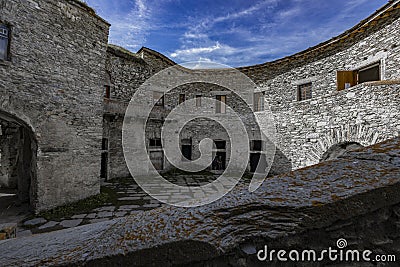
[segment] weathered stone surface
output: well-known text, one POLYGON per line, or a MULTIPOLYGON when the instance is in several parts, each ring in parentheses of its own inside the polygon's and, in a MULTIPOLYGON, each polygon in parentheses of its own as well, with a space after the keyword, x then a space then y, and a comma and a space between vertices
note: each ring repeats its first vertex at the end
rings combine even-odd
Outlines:
POLYGON ((75 215, 70 218, 74 219, 83 219, 88 215, 86 214, 77 214, 79 215, 75 215))
POLYGON ((78 226, 82 221, 82 219, 77 219, 73 220, 65 220, 61 222, 60 223, 61 226, 65 228, 70 228, 78 226))
POLYGON ((12 265, 32 266, 39 263, 44 266, 68 264, 86 264, 99 265, 134 264, 139 266, 158 265, 164 266, 189 264, 201 266, 207 264, 218 266, 222 263, 262 265, 254 259, 254 247, 259 251, 266 243, 280 249, 297 248, 307 244, 307 249, 334 246, 338 237, 346 237, 351 247, 362 244, 383 253, 397 253, 399 249, 397 245, 385 245, 391 242, 381 236, 385 236, 397 242, 400 237, 395 229, 400 220, 399 214, 400 196, 400 169, 398 164, 393 164, 387 157, 395 159, 400 158, 400 137, 358 152, 350 153, 343 158, 268 179, 264 183, 256 192, 250 193, 246 185, 240 185, 222 199, 209 205, 197 208, 177 208, 168 206, 119 219, 46 234, 38 236, 0 242, 0 251, 4 252, 3 264, 12 265), (42 244, 49 249, 42 250, 42 244))
POLYGON ((37 175, 31 179, 32 207, 39 211, 75 201, 99 193, 100 185, 98 177, 100 162, 97 152, 101 149, 103 84, 109 24, 94 14, 93 10, 85 6, 81 1, 67 0, 54 1, 42 0, 27 1, 22 0, 0 2, 0 21, 12 26, 10 33, 10 61, 0 61, 0 94, 1 114, 12 114, 30 128, 37 143, 37 163, 31 172, 37 175))
POLYGON ((100 212, 97 214, 97 218, 98 218, 112 217, 113 216, 113 212, 103 211, 104 212, 100 212))
POLYGON ((36 219, 29 220, 25 222, 24 221, 24 226, 34 226, 48 222, 47 221, 47 220, 43 218, 34 218, 36 219))
POLYGON ((45 224, 39 227, 40 230, 53 227, 59 224, 59 222, 51 221, 50 221, 45 224))

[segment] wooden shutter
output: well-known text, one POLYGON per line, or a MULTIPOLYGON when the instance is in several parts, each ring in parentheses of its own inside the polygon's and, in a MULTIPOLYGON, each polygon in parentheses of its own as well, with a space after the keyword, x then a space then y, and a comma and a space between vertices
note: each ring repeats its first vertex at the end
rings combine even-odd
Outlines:
POLYGON ((337 87, 338 91, 346 89, 346 84, 349 84, 350 86, 351 87, 356 85, 357 83, 357 72, 355 71, 337 71, 337 87))

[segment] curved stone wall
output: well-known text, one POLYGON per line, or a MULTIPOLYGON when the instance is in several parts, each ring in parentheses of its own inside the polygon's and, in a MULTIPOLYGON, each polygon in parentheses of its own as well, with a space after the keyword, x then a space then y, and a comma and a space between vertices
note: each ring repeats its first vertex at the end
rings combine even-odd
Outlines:
MULTIPOLYGON (((278 136, 276 160, 272 169, 273 174, 281 173, 318 163, 322 155, 332 146, 341 142, 357 142, 365 146, 399 135, 399 86, 395 80, 400 80, 400 44, 395 36, 400 35, 400 5, 398 0, 389 3, 365 20, 341 35, 321 44, 292 56, 272 62, 238 69, 251 78, 265 94, 266 100, 275 116, 278 136), (342 91, 338 91, 337 78, 337 71, 356 70, 372 64, 379 64, 379 70, 381 83, 361 84, 342 91), (311 82, 312 98, 304 101, 298 101, 298 86, 311 82)), ((138 86, 147 78, 159 70, 175 64, 163 55, 143 47, 135 56, 143 61, 131 60, 128 65, 122 55, 116 56, 116 52, 109 54, 109 67, 120 72, 112 71, 112 76, 122 81, 115 84, 115 99, 129 101, 138 86)))

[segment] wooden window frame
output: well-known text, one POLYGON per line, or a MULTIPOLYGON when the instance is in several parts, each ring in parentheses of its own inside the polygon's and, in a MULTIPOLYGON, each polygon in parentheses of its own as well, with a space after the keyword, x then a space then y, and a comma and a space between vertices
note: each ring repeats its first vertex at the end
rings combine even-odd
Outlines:
POLYGON ((299 101, 303 101, 307 100, 312 99, 312 88, 313 83, 311 82, 307 83, 301 84, 297 86, 297 100, 299 101))

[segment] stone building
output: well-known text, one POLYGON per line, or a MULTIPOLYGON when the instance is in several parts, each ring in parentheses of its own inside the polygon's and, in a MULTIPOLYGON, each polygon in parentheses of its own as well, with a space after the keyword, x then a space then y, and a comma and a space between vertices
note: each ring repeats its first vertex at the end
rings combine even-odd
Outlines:
MULTIPOLYGON (((309 166, 344 153, 345 151, 373 144, 398 135, 400 130, 399 109, 399 85, 400 73, 398 69, 400 48, 396 37, 399 33, 399 1, 390 1, 389 3, 343 34, 300 53, 276 61, 253 66, 237 68, 256 83, 258 91, 263 93, 273 113, 277 130, 276 154, 271 171, 272 174, 282 173, 303 167, 309 166)), ((143 48, 134 54, 112 46, 109 51, 107 68, 111 68, 111 94, 105 105, 107 117, 111 114, 116 121, 105 123, 106 134, 109 138, 107 144, 108 161, 103 164, 108 166, 108 174, 104 173, 104 177, 114 178, 130 175, 123 157, 121 138, 123 118, 127 104, 143 81, 161 69, 173 66, 175 63, 166 57, 148 48, 143 48)), ((170 167, 162 153, 160 129, 166 114, 157 117, 158 125, 155 121, 147 139, 150 156, 158 169, 166 170, 170 167)), ((195 99, 197 95, 204 95, 204 90, 220 91, 200 84, 193 84, 167 94, 162 105, 168 110, 172 109, 183 100, 195 99)), ((190 156, 196 148, 199 140, 208 136, 215 125, 208 125, 198 123, 195 131, 186 131, 181 138, 182 150, 190 156), (206 133, 195 133, 204 129, 206 133)), ((217 136, 213 139, 225 142, 228 136, 217 136)), ((256 162, 260 159, 259 152, 252 150, 256 162)), ((229 159, 225 155, 225 151, 221 151, 225 166, 229 159)), ((251 156, 247 171, 253 171, 253 166, 251 156)), ((229 141, 218 145, 229 148, 229 141)), ((261 144, 260 140, 253 139, 253 144, 261 144)), ((254 110, 256 115, 267 112, 254 110)), ((237 100, 230 99, 232 105, 236 104, 237 100)))
MULTIPOLYGON (((97 194, 100 189, 100 177, 110 179, 129 176, 122 147, 122 129, 126 109, 131 98, 144 82, 161 71, 177 64, 158 52, 145 48, 133 53, 108 43, 109 24, 95 14, 93 10, 78 0, 16 0, 12 1, 0 0, 0 71, 1 75, 0 114, 0 188, 12 188, 18 190, 21 201, 29 200, 34 210, 39 211, 97 194)), ((235 109, 245 119, 245 127, 249 135, 250 154, 247 169, 254 172, 256 163, 261 162, 275 174, 312 165, 324 159, 330 159, 356 147, 370 145, 398 135, 400 131, 399 39, 400 27, 400 0, 388 3, 369 17, 341 35, 300 53, 272 62, 236 69, 249 77, 256 85, 256 93, 247 96, 251 105, 247 108, 237 96, 214 84, 192 83, 175 88, 164 96, 154 89, 147 92, 154 105, 163 96, 163 100, 152 112, 147 124, 146 139, 149 155, 156 169, 164 171, 172 168, 164 156, 161 137, 161 126, 170 112, 178 105, 191 100, 194 107, 205 96, 216 100, 209 108, 214 114, 222 111, 221 101, 235 109), (265 145, 260 135, 253 134, 255 118, 264 116, 270 108, 276 125, 275 159, 273 163, 264 155, 265 145), (265 97, 269 107, 262 108, 259 100, 265 97)), ((181 151, 188 160, 198 158, 198 142, 207 136, 215 141, 214 155, 221 161, 210 165, 212 171, 223 170, 230 161, 229 139, 224 131, 214 122, 200 120, 190 123, 181 134, 181 151)), ((224 77, 232 70, 218 70, 209 76, 224 77)), ((182 73, 196 73, 196 71, 178 67, 182 73)))
POLYGON ((85 5, 81 1, 67 0, 56 1, 46 0, 27 1, 23 0, 0 0, 0 100, 1 150, 0 187, 10 187, 18 190, 20 201, 29 201, 32 207, 38 211, 81 199, 99 193, 100 187, 99 177, 102 130, 102 103, 104 71, 108 38, 109 24, 95 14, 93 10, 85 5))

